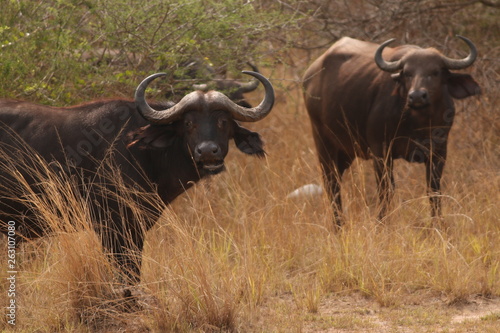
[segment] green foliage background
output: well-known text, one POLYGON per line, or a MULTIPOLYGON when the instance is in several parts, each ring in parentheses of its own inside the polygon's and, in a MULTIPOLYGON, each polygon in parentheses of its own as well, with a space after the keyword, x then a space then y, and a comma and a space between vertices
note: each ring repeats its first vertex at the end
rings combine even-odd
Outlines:
MULTIPOLYGON (((186 64, 195 60, 210 64, 219 76, 238 78, 241 70, 250 69, 247 63, 251 62, 259 68, 273 68, 282 63, 295 68, 299 77, 308 64, 294 62, 291 58, 296 50, 305 50, 311 56, 323 50, 340 37, 347 36, 378 42, 394 37, 400 42, 436 46, 451 56, 465 48, 453 35, 459 34, 469 37, 475 42, 482 56, 491 51, 500 42, 498 12, 500 5, 497 1, 439 0, 388 1, 368 0, 206 0, 151 0, 143 1, 121 0, 3 0, 0 13, 0 98, 16 98, 54 105, 68 105, 91 99, 118 96, 130 98, 136 85, 146 76, 154 72, 163 71, 169 73, 169 81, 162 80, 161 85, 170 84, 167 89, 174 90, 184 83, 178 81, 188 78, 186 64)), ((214 73, 199 72, 196 76, 202 83, 214 73)))
POLYGON ((269 2, 230 0, 207 1, 189 0, 154 0, 144 1, 120 0, 47 0, 28 1, 7 0, 2 6, 0 18, 0 42, 2 46, 0 60, 0 97, 21 98, 48 104, 69 104, 92 98, 121 95, 131 97, 133 89, 141 79, 155 71, 164 71, 178 78, 184 75, 183 64, 194 59, 200 59, 211 64, 218 73, 235 73, 248 68, 247 61, 263 64, 263 58, 286 47, 290 32, 296 29, 297 17, 293 12, 284 13, 283 8, 269 2))

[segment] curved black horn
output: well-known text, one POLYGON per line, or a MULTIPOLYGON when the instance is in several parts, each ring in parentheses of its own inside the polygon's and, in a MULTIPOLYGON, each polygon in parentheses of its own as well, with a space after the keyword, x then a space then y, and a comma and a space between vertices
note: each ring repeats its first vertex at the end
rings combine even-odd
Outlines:
MULTIPOLYGON (((224 109, 231 113, 233 119, 246 122, 254 122, 259 120, 268 115, 272 108, 274 103, 274 89, 270 82, 260 73, 247 71, 242 72, 255 77, 265 86, 265 96, 262 102, 256 108, 247 108, 239 106, 222 93, 215 91, 209 92, 210 103, 217 107, 224 109)), ((185 96, 176 104, 170 108, 160 111, 152 109, 147 103, 145 99, 145 91, 149 83, 158 77, 167 75, 164 73, 157 73, 148 77, 141 82, 137 88, 135 94, 135 101, 139 111, 145 119, 153 123, 160 124, 167 124, 179 119, 187 106, 191 106, 199 103, 201 92, 197 91, 191 93, 185 96)))
MULTIPOLYGON (((259 84, 259 80, 257 79, 253 79, 249 82, 245 83, 236 82, 239 86, 238 91, 242 93, 247 93, 256 90, 259 84)), ((259 73, 259 72, 256 66, 251 63, 248 62, 247 64, 251 67, 253 72, 259 73)))
POLYGON ((461 39, 468 45, 470 49, 470 53, 469 54, 466 58, 460 59, 452 59, 445 56, 442 57, 445 64, 446 68, 455 70, 467 68, 473 64, 477 57, 477 50, 474 44, 468 38, 458 35, 456 36, 461 39))
POLYGON ((235 103, 222 93, 218 92, 213 92, 212 96, 211 96, 214 103, 230 112, 235 120, 246 122, 254 122, 264 118, 264 117, 268 115, 272 108, 275 100, 274 89, 271 83, 261 74, 257 72, 243 71, 242 73, 253 76, 259 80, 264 85, 265 91, 265 96, 259 105, 253 108, 249 108, 243 107, 235 103))
POLYGON ((401 60, 389 62, 385 61, 382 56, 383 49, 389 44, 396 40, 394 38, 389 40, 388 40, 380 45, 376 51, 375 54, 375 61, 379 68, 383 70, 384 71, 390 72, 394 72, 402 68, 402 62, 401 60))
POLYGON ((238 81, 239 86, 238 91, 242 93, 247 93, 256 90, 259 85, 259 80, 255 79, 252 79, 252 81, 245 83, 239 83, 238 81))
POLYGON ((150 82, 159 77, 167 75, 166 73, 157 73, 149 76, 140 83, 135 92, 135 102, 138 109, 142 116, 147 120, 153 123, 160 124, 167 124, 179 119, 184 111, 186 105, 196 102, 199 98, 198 93, 194 92, 191 93, 182 98, 179 102, 170 108, 160 111, 155 110, 149 106, 145 99, 145 90, 150 82))

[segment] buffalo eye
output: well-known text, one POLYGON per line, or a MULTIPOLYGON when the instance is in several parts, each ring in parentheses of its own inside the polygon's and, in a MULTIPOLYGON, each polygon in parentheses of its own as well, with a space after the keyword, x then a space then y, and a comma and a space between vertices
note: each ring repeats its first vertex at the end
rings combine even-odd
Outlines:
POLYGON ((187 129, 191 129, 193 125, 193 122, 190 120, 185 120, 184 123, 185 128, 187 129))
POLYGON ((438 77, 439 73, 439 71, 435 70, 436 71, 432 71, 427 77, 427 79, 433 79, 437 77, 438 77))
POLYGON ((222 118, 218 120, 218 126, 220 129, 224 129, 226 126, 228 121, 226 120, 228 119, 222 118))
POLYGON ((412 78, 413 75, 412 74, 408 72, 404 72, 403 75, 404 77, 408 79, 412 78))

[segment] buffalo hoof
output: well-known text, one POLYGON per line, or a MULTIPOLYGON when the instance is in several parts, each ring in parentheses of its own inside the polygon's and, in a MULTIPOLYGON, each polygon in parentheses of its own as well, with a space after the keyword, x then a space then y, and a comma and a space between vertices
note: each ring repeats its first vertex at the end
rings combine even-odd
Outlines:
POLYGON ((154 296, 137 286, 126 286, 128 287, 119 288, 115 290, 116 300, 114 301, 114 305, 117 310, 123 312, 135 312, 147 310, 158 307, 159 303, 158 299, 154 296))
POLYGON ((333 222, 333 226, 335 231, 340 231, 343 227, 345 223, 343 216, 342 216, 335 214, 333 222))

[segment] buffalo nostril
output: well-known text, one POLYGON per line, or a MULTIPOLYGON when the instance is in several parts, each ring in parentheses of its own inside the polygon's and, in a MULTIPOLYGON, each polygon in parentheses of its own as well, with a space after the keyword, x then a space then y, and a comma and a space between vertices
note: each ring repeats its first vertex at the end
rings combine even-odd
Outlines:
POLYGON ((216 143, 212 142, 203 142, 196 147, 195 152, 196 156, 199 158, 211 158, 219 154, 221 150, 220 149, 220 148, 216 143))
POLYGON ((413 90, 415 91, 411 91, 408 95, 408 101, 410 105, 423 105, 428 103, 428 92, 425 90, 413 90))

